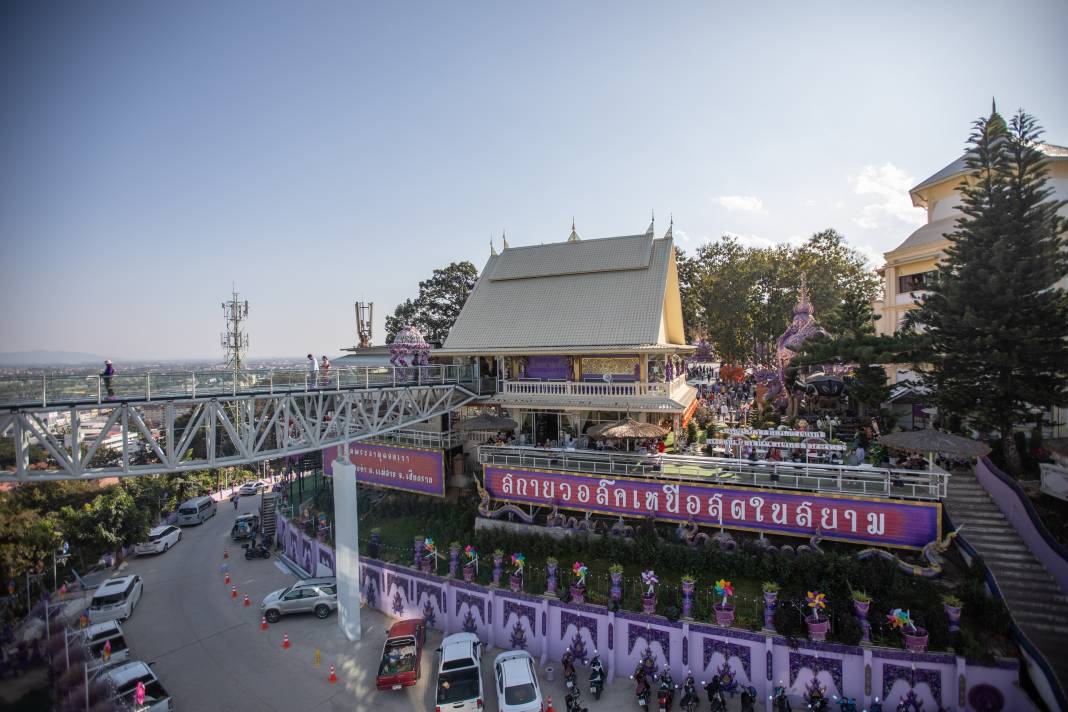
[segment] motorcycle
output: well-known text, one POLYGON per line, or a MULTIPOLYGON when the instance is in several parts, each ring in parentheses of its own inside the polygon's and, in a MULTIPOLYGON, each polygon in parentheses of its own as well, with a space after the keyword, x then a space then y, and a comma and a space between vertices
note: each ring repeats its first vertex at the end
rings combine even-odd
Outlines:
POLYGON ((270 549, 265 542, 261 543, 253 542, 253 543, 241 545, 244 550, 244 556, 246 560, 251 560, 257 558, 269 559, 271 555, 270 549))
POLYGON ((562 659, 563 671, 566 683, 566 687, 569 692, 576 686, 576 673, 573 656, 570 650, 566 650, 562 659))
POLYGON ((657 698, 659 712, 669 712, 672 706, 674 694, 676 687, 666 665, 663 673, 659 676, 660 684, 658 689, 657 698))
POLYGON ((743 689, 740 697, 741 707, 741 712, 755 712, 755 704, 757 697, 757 690, 752 686, 748 686, 743 689))
POLYGON ((641 665, 630 678, 636 681, 636 688, 635 692, 638 702, 639 707, 645 712, 649 712, 648 702, 649 698, 649 685, 641 665))
POLYGON ((857 712, 857 707, 855 699, 847 696, 844 696, 840 698, 836 698, 841 712, 857 712))
POLYGON ((706 692, 712 712, 726 712, 726 701, 722 687, 721 679, 719 675, 715 675, 709 683, 703 685, 706 692))
POLYGON ((680 701, 680 708, 686 712, 695 712, 699 703, 699 697, 696 691, 692 672, 688 671, 686 679, 683 686, 683 692, 680 701))
POLYGON ((596 651, 595 650, 590 665, 591 666, 589 683, 590 687, 590 692, 594 697, 595 701, 599 699, 604 687, 605 677, 603 666, 596 651))
POLYGON ((570 690, 565 698, 566 712, 587 712, 587 708, 582 706, 580 702, 580 695, 579 688, 576 686, 570 690))
POLYGON ((793 712, 785 689, 781 684, 776 686, 773 698, 773 706, 774 712, 793 712))
POLYGON ((865 712, 883 712, 882 708, 882 704, 877 696, 872 702, 870 708, 865 712))
POLYGON ((829 705, 827 700, 822 693, 817 691, 810 696, 807 705, 807 709, 816 712, 829 712, 829 705))

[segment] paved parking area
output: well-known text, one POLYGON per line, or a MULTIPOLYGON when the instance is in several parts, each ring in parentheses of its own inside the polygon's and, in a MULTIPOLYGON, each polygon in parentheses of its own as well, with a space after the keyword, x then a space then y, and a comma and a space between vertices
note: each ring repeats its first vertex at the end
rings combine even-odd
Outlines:
MULTIPOLYGON (((379 692, 374 688, 378 662, 390 619, 376 611, 363 610, 363 640, 351 644, 337 627, 336 615, 322 621, 311 615, 289 616, 262 632, 259 604, 267 593, 292 583, 296 578, 276 559, 245 561, 239 544, 230 542, 229 533, 235 514, 228 502, 222 502, 215 517, 202 525, 184 528, 182 542, 163 555, 131 559, 127 571, 141 575, 145 583, 143 599, 124 627, 135 658, 154 663, 154 670, 173 697, 177 712, 239 711, 332 712, 359 710, 393 711, 434 710, 433 687, 436 660, 433 651, 441 641, 440 631, 430 631, 422 662, 424 669, 417 686, 401 691, 379 692), (230 597, 230 587, 223 584, 223 550, 230 548, 230 575, 240 594, 236 601, 230 597), (336 667, 338 683, 329 684, 329 665, 336 667), (290 649, 282 649, 283 635, 289 634, 290 649), (253 603, 246 609, 242 604, 246 592, 253 603), (317 668, 313 662, 317 649, 322 660, 317 668)), ((592 710, 638 709, 631 681, 623 679, 613 683, 598 702, 585 693, 582 701, 592 710)), ((487 711, 497 712, 491 665, 497 649, 484 653, 483 670, 487 711)), ((555 710, 565 712, 564 685, 558 674, 554 683, 541 680, 544 692, 553 696, 555 710)), ((243 498, 238 513, 258 509, 259 497, 243 498)), ((586 681, 586 671, 579 671, 580 681, 586 681)))

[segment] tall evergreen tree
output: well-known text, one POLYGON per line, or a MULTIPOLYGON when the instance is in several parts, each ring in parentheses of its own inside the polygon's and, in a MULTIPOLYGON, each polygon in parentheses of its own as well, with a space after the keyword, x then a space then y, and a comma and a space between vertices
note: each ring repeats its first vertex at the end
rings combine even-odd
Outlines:
POLYGON ((916 364, 942 413, 964 417, 980 432, 1001 434, 1007 467, 1018 475, 1023 468, 1011 434, 1016 424, 1033 419, 1033 408, 1068 404, 1068 293, 1053 286, 1068 273, 1068 259, 1061 242, 1067 223, 1056 213, 1065 202, 1053 200, 1044 156, 1037 146, 1042 132, 1032 117, 1021 111, 1007 124, 994 108, 989 118, 977 120, 968 142, 966 161, 969 173, 961 187, 962 205, 956 231, 946 236, 951 244, 937 271, 936 279, 910 320, 928 333, 930 350, 916 364))
POLYGON ((418 328, 428 343, 441 344, 446 339, 478 277, 478 271, 470 261, 453 262, 441 269, 435 269, 431 277, 419 283, 419 293, 415 300, 408 299, 397 306, 393 315, 386 315, 387 344, 408 323, 418 328))

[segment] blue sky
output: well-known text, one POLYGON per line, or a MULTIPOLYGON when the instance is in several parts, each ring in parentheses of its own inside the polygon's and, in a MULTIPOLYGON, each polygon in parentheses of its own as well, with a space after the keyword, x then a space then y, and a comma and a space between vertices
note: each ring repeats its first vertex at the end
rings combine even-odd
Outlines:
POLYGON ((374 300, 379 344, 382 318, 436 267, 463 258, 483 266, 490 238, 506 228, 511 245, 564 240, 573 215, 583 237, 643 232, 654 208, 660 233, 673 213, 684 250, 729 231, 756 245, 794 239, 833 226, 873 259, 903 240, 924 217, 909 204, 906 189, 960 155, 972 120, 987 110, 994 94, 1004 112, 1022 106, 1039 118, 1050 142, 1068 144, 1068 51, 1063 41, 1068 3, 1035 0, 1026 2, 596 3, 11 2, 0 8, 0 226, 6 297, 0 320, 0 350, 61 349, 128 357, 218 357, 222 302, 234 282, 251 304, 252 357, 328 353, 354 342, 353 301, 374 300))

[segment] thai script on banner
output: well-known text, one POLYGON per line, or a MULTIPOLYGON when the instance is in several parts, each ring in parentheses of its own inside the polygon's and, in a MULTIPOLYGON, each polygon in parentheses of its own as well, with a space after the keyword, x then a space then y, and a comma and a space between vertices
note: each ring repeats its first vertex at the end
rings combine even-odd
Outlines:
POLYGON ((728 428, 717 431, 728 435, 753 436, 763 437, 767 436, 790 437, 815 438, 826 439, 826 434, 821 431, 811 431, 789 430, 765 429, 731 428, 728 428))
MULTIPOLYGON (((356 478, 358 482, 369 485, 443 497, 445 492, 443 451, 409 447, 402 447, 358 442, 350 445, 349 458, 356 470, 356 478)), ((327 475, 333 476, 333 464, 338 456, 338 445, 323 449, 324 468, 327 475)))
POLYGON ((941 536, 941 507, 940 503, 833 495, 758 488, 658 480, 642 480, 618 477, 611 479, 580 474, 485 465, 484 470, 484 487, 492 498, 497 500, 602 512, 609 514, 680 522, 692 520, 698 524, 779 534, 810 537, 818 531, 824 538, 892 547, 919 549, 941 536))
POLYGON ((766 448, 776 448, 786 450, 811 450, 844 451, 848 448, 843 444, 819 443, 807 443, 783 441, 774 441, 752 440, 732 438, 727 439, 711 438, 705 441, 711 445, 725 445, 734 447, 748 448, 755 447, 759 449, 766 448))

